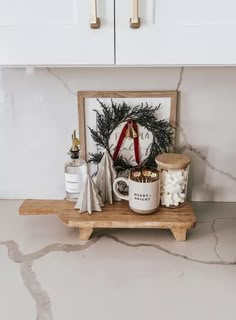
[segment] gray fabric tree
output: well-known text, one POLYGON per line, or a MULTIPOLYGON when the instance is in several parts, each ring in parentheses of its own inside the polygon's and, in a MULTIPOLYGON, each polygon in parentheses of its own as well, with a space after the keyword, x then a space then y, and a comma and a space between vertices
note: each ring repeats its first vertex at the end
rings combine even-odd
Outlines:
POLYGON ((88 173, 86 182, 82 190, 79 198, 77 204, 76 202, 75 209, 80 209, 80 213, 87 212, 92 215, 93 211, 102 211, 102 208, 104 205, 98 192, 98 191, 97 187, 92 178, 91 178, 88 173))
POLYGON ((98 189, 99 194, 101 197, 101 199, 104 203, 107 202, 110 204, 113 204, 113 201, 119 201, 120 199, 114 194, 113 189, 113 183, 117 175, 116 171, 113 165, 113 161, 107 150, 105 150, 102 158, 99 164, 98 165, 98 170, 96 178, 96 185, 98 189))

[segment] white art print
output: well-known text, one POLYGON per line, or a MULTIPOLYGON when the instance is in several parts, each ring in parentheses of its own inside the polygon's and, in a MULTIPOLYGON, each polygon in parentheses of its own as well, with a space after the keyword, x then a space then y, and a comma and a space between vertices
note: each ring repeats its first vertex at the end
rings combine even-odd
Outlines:
MULTIPOLYGON (((142 107, 145 111, 145 106, 156 108, 155 115, 160 124, 164 121, 168 121, 173 126, 175 125, 176 101, 177 92, 139 92, 135 93, 123 92, 100 92, 93 93, 87 92, 79 93, 79 115, 82 119, 80 117, 80 138, 84 136, 84 140, 81 145, 83 153, 87 161, 91 160, 91 154, 98 154, 103 152, 104 147, 96 143, 92 134, 91 133, 91 129, 98 133, 98 113, 102 115, 103 111, 101 105, 102 103, 109 107, 113 104, 122 106, 125 103, 129 108, 131 114, 132 114, 132 110, 140 108, 139 119, 142 119, 142 107)), ((135 167, 140 164, 144 163, 152 149, 153 139, 153 132, 149 128, 148 118, 146 126, 137 123, 137 129, 139 149, 139 164, 136 162, 135 154, 134 139, 125 136, 118 153, 119 157, 127 160, 131 167, 135 167)), ((126 119, 122 122, 109 134, 108 145, 109 151, 112 157, 113 156, 122 131, 128 120, 126 119)), ((90 163, 90 172, 91 174, 95 173, 98 165, 90 163)), ((174 132, 173 134, 173 144, 174 142, 174 132)), ((134 115, 134 120, 136 119, 134 115)))

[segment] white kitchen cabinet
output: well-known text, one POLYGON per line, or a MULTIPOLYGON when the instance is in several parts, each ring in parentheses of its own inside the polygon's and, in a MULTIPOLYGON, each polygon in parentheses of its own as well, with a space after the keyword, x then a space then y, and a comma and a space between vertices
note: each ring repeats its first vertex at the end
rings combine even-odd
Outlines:
POLYGON ((236 45, 234 40, 236 33, 236 0, 191 0, 136 0, 139 4, 139 15, 141 19, 141 26, 137 29, 130 28, 129 21, 132 14, 132 0, 0 0, 0 65, 30 65, 41 66, 52 65, 56 66, 91 65, 227 65, 236 65, 236 45), (90 28, 91 3, 98 3, 98 15, 101 20, 101 26, 98 30, 90 28))
POLYGON ((235 41, 236 31, 236 4, 235 0, 195 0, 191 1, 187 0, 139 0, 139 15, 141 19, 141 26, 137 29, 131 29, 129 26, 129 20, 131 16, 131 6, 132 0, 116 0, 115 14, 116 28, 116 63, 119 65, 236 65, 236 45, 235 41))
POLYGON ((89 65, 114 64, 114 2, 110 0, 98 0, 98 15, 101 20, 101 29, 90 29, 90 0, 0 0, 0 65, 89 65))

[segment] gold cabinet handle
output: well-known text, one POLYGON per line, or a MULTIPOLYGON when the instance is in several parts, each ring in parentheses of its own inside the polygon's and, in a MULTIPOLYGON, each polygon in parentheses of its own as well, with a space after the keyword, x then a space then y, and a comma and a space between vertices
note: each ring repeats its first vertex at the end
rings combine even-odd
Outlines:
POLYGON ((95 29, 96 29, 100 28, 100 20, 97 16, 97 0, 90 0, 90 28, 95 29))
POLYGON ((139 0, 132 0, 132 16, 130 20, 130 27, 135 29, 140 28, 141 20, 140 22, 139 11, 139 0))

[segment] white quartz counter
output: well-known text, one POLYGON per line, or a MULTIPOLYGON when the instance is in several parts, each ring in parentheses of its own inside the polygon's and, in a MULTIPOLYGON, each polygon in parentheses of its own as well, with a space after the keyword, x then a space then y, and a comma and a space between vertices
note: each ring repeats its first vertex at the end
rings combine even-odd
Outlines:
POLYGON ((0 319, 13 320, 17 319, 32 320, 60 320, 89 319, 116 320, 125 319, 134 320, 179 319, 234 320, 236 316, 235 300, 236 294, 236 203, 194 203, 198 220, 196 228, 188 232, 188 240, 184 242, 176 242, 169 230, 115 230, 103 231, 103 236, 99 233, 95 233, 91 240, 85 243, 79 241, 78 232, 63 225, 56 216, 18 216, 18 208, 22 201, 14 201, 0 200, 0 319))

